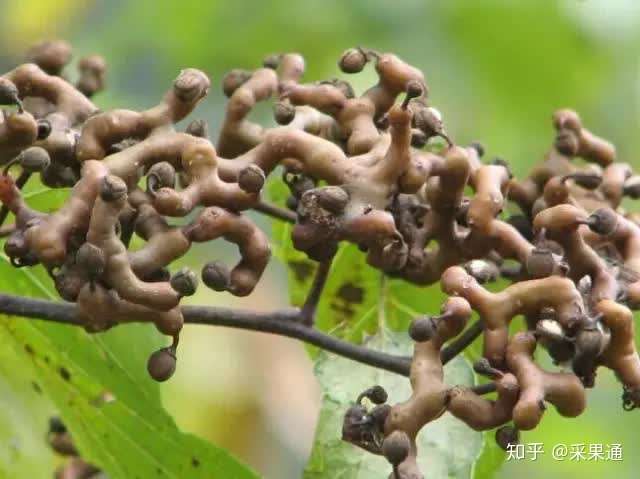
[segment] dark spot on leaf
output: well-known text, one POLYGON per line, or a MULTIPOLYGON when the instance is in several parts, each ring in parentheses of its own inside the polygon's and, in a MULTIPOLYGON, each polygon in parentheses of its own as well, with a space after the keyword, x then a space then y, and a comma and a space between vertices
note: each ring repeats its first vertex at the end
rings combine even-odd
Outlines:
POLYGON ((50 358, 47 356, 45 356, 44 359, 45 363, 49 364, 50 362, 50 358))
POLYGON ((31 383, 32 387, 37 394, 42 394, 42 390, 40 386, 37 382, 33 381, 31 383))
POLYGON ((312 275, 313 271, 313 267, 311 263, 307 261, 301 260, 292 260, 287 263, 292 270, 297 281, 302 282, 306 280, 312 275))
POLYGON ((34 355, 34 351, 31 345, 27 344, 25 344, 24 347, 25 351, 30 355, 34 355))
POLYGON ((193 457, 192 458, 191 463, 193 467, 199 467, 200 463, 200 462, 197 458, 193 457))
POLYGON ((341 298, 347 303, 351 303, 362 304, 364 297, 364 289, 351 283, 347 283, 342 285, 338 291, 337 296, 341 298))
POLYGON ((68 370, 64 367, 60 367, 59 369, 59 373, 63 380, 68 381, 70 380, 71 376, 68 370))
POLYGON ((338 290, 330 305, 333 310, 344 318, 348 319, 353 317, 356 312, 354 305, 361 304, 364 300, 364 289, 351 282, 349 282, 342 285, 338 290))

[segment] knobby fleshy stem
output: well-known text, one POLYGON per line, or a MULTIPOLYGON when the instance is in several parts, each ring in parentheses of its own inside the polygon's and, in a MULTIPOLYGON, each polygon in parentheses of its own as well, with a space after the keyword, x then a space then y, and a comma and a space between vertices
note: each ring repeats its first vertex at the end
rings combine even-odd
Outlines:
POLYGON ((292 211, 282 208, 270 203, 263 201, 261 201, 255 205, 253 209, 259 212, 280 220, 291 223, 295 223, 297 218, 297 214, 292 211))
MULTIPOLYGON (((294 308, 277 310, 270 312, 258 312, 246 310, 204 306, 182 306, 185 323, 221 326, 268 333, 301 340, 325 350, 358 362, 405 376, 409 375, 410 363, 407 359, 344 341, 302 324, 300 310, 294 308)), ((0 313, 28 318, 44 320, 77 326, 83 325, 76 315, 76 306, 72 303, 50 301, 39 299, 0 294, 0 313)))
POLYGON ((302 322, 308 327, 312 327, 315 322, 315 315, 319 301, 330 271, 333 258, 319 263, 313 282, 307 297, 301 309, 302 322))
POLYGON ((482 320, 477 320, 452 342, 442 349, 441 354, 441 359, 443 364, 447 363, 469 346, 474 341, 481 335, 484 329, 484 324, 482 320))
MULTIPOLYGON (((31 174, 30 172, 23 171, 18 177, 15 182, 17 189, 21 190, 30 178, 31 174)), ((0 208, 0 225, 3 225, 9 213, 9 209, 3 204, 0 208)))

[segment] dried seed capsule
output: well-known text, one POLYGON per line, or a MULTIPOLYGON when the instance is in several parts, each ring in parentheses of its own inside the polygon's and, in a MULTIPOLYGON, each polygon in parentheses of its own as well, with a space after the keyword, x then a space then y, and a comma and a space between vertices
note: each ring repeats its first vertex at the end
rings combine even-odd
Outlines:
POLYGON ((576 184, 586 189, 593 190, 599 187, 602 182, 602 176, 600 175, 589 173, 575 173, 569 176, 576 184))
POLYGON ((104 89, 107 66, 105 59, 98 55, 89 55, 91 56, 83 57, 78 63, 78 69, 80 76, 77 83, 77 87, 85 96, 90 97, 104 89))
POLYGON ((496 280, 499 274, 499 269, 494 263, 483 260, 474 260, 467 262, 464 266, 466 271, 478 281, 478 283, 483 284, 494 281, 496 280))
POLYGON ((0 78, 0 105, 13 105, 19 102, 19 92, 17 88, 14 83, 9 80, 4 78, 0 78))
POLYGON ((251 73, 245 70, 238 69, 234 69, 227 73, 223 78, 222 82, 222 86, 223 92, 226 97, 231 97, 237 88, 238 88, 243 84, 251 77, 251 73))
POLYGON ((175 352, 172 348, 168 347, 156 351, 148 358, 147 368, 149 375, 155 380, 159 382, 163 382, 169 379, 174 374, 176 367, 176 359, 175 352))
POLYGON ((299 198, 307 191, 316 187, 314 180, 310 177, 305 175, 285 175, 285 182, 289 188, 291 192, 295 197, 299 198))
POLYGON ((376 404, 382 404, 386 402, 388 398, 388 395, 386 391, 383 387, 379 385, 374 385, 370 390, 368 397, 376 404))
POLYGON ((605 236, 612 234, 615 230, 617 226, 617 214, 612 210, 608 208, 600 208, 590 215, 587 223, 590 229, 596 233, 605 236))
POLYGON ((242 169, 238 175, 238 186, 244 191, 248 193, 259 193, 263 187, 266 179, 264 172, 259 166, 251 164, 242 169))
POLYGON ((190 296, 195 293, 198 285, 198 278, 191 270, 185 267, 172 276, 170 281, 171 287, 182 296, 190 296))
POLYGON ((48 120, 44 119, 37 119, 37 140, 43 140, 48 138, 52 130, 51 124, 48 120))
POLYGON ((396 430, 384 439, 382 446, 382 452, 385 457, 393 466, 397 466, 403 462, 408 456, 411 449, 411 443, 409 437, 404 431, 396 430))
POLYGON ((20 231, 15 231, 7 240, 4 245, 4 251, 9 258, 18 258, 25 255, 29 253, 29 247, 23 233, 20 231))
POLYGON ((224 263, 217 261, 207 263, 203 268, 201 274, 203 282, 206 286, 216 291, 226 291, 230 285, 230 271, 224 263))
POLYGON ((413 120, 415 127, 423 131, 429 137, 430 137, 443 133, 443 128, 442 115, 438 110, 432 107, 420 108, 414 115, 413 120))
POLYGON ((409 98, 414 98, 418 97, 422 95, 424 91, 424 89, 422 85, 419 81, 415 80, 410 80, 406 86, 406 96, 409 98))
POLYGON ((150 168, 147 174, 147 187, 149 191, 154 192, 158 189, 164 187, 175 188, 176 176, 175 168, 169 163, 164 161, 155 164, 150 168))
POLYGON ((186 133, 190 134, 190 135, 202 138, 209 138, 208 125, 208 121, 201 119, 196 119, 189 123, 186 129, 186 133))
POLYGON ((106 260, 103 250, 90 243, 84 243, 78 250, 76 254, 76 263, 92 278, 96 278, 102 275, 106 264, 106 260))
POLYGON ((44 148, 34 146, 26 149, 19 155, 19 161, 22 168, 27 172, 33 173, 42 171, 49 166, 51 161, 48 153, 44 148))
POLYGON ((409 328, 409 334, 412 340, 419 342, 423 342, 428 341, 432 338, 435 333, 437 327, 434 320, 429 316, 424 316, 413 320, 409 328))
POLYGON ((577 332, 574 342, 575 350, 575 354, 572 365, 574 373, 580 378, 585 387, 593 387, 595 382, 596 366, 597 359, 607 347, 610 339, 610 335, 602 330, 596 322, 583 328, 577 332))
POLYGON ((27 58, 29 62, 35 63, 47 73, 53 75, 58 75, 64 67, 71 60, 72 52, 72 47, 68 42, 61 40, 51 40, 39 43, 33 46, 27 53, 27 58))
POLYGON ((361 50, 356 48, 352 48, 344 52, 338 63, 339 68, 345 73, 349 73, 351 74, 361 72, 367 62, 366 56, 361 50))
POLYGON ((165 282, 170 281, 171 277, 170 271, 165 267, 163 267, 152 272, 144 276, 142 279, 147 282, 165 282))
POLYGON ((82 272, 75 271, 62 267, 60 271, 54 276, 54 285, 59 294, 64 300, 73 302, 77 301, 78 296, 81 290, 87 284, 87 276, 82 272))
POLYGON ((40 177, 43 184, 51 188, 58 188, 67 186, 72 187, 77 181, 77 176, 71 168, 61 166, 59 163, 52 163, 40 173, 40 177))
POLYGON ((536 335, 543 340, 547 339, 553 341, 564 341, 566 338, 565 333, 560 323, 554 319, 549 318, 545 318, 539 320, 536 324, 536 335))
POLYGON ((371 410, 369 414, 372 418, 375 424, 377 424, 380 430, 383 430, 385 422, 390 412, 392 407, 388 404, 379 404, 371 410))
POLYGON ((357 402, 360 403, 365 397, 371 400, 375 404, 382 404, 386 402, 388 398, 388 395, 386 391, 383 387, 379 385, 375 385, 361 393, 359 397, 357 402))
POLYGON ((407 244, 403 241, 393 241, 383 247, 380 261, 382 270, 390 273, 401 270, 406 264, 408 259, 409 251, 407 244))
POLYGON ((519 430, 513 426, 507 425, 497 428, 495 435, 495 439, 497 444, 505 451, 509 449, 510 445, 517 445, 520 441, 520 437, 519 430))
POLYGON ((625 182, 623 191, 624 195, 629 197, 633 199, 637 199, 640 198, 640 175, 635 175, 637 176, 633 176, 625 182))
POLYGON ((175 95, 184 102, 189 103, 193 102, 203 97, 207 94, 210 82, 207 76, 199 70, 191 68, 186 69, 181 71, 178 77, 174 82, 173 87, 175 95))
POLYGON ((342 439, 350 442, 357 443, 362 439, 363 429, 369 423, 368 419, 369 419, 366 408, 364 406, 357 404, 348 408, 343 419, 342 434, 342 439))
POLYGON ((100 196, 102 200, 108 202, 115 201, 121 198, 127 194, 127 186, 125 182, 117 176, 110 175, 103 178, 100 187, 100 196))
POLYGON ((640 406, 640 389, 636 388, 637 389, 631 389, 625 386, 623 390, 622 400, 623 402, 623 409, 626 411, 631 411, 635 409, 640 406))
POLYGON ((572 157, 576 155, 579 150, 579 140, 573 131, 562 130, 557 134, 555 141, 555 147, 561 154, 572 157))
POLYGON ((292 122, 295 117, 296 112, 294 106, 290 103, 286 101, 279 101, 274 104, 273 109, 274 118, 276 122, 280 125, 287 125, 292 122))
POLYGON ((344 189, 338 186, 327 186, 316 189, 315 192, 319 205, 323 208, 335 214, 341 214, 344 210, 349 200, 349 195, 344 189))
POLYGON ((268 68, 274 70, 278 68, 282 55, 280 54, 271 54, 264 58, 262 63, 264 68, 268 68))
POLYGON ((544 278, 552 275, 554 271, 556 262, 552 252, 550 250, 541 248, 534 248, 531 252, 526 261, 526 270, 531 278, 536 279, 544 278))

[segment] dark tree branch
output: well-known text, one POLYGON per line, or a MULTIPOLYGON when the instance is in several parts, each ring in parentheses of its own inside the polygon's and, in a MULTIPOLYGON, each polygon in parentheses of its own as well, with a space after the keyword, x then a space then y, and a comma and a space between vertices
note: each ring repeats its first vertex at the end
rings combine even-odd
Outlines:
POLYGON ((252 208, 259 212, 280 220, 291 223, 295 223, 298 216, 294 212, 277 206, 273 204, 269 203, 265 201, 261 201, 252 208))
MULTIPOLYGON (((344 341, 319 331, 304 324, 301 310, 293 308, 276 310, 271 312, 257 312, 249 310, 202 306, 182 306, 185 323, 227 327, 279 335, 303 341, 343 357, 374 367, 409 377, 411 362, 411 358, 393 355, 344 341)), ((0 294, 0 314, 48 321, 75 326, 83 326, 76 314, 76 307, 75 303, 51 301, 40 299, 0 294)), ((465 331, 460 338, 442 351, 442 356, 447 358, 464 343, 470 344, 477 335, 478 327, 482 332, 482 324, 478 321, 465 331)), ((490 383, 472 386, 471 390, 480 395, 496 391, 495 383, 490 383)))
POLYGON ((441 352, 442 363, 446 364, 465 349, 482 334, 484 327, 482 320, 477 320, 459 336, 445 347, 441 352))
POLYGON ((309 327, 313 326, 315 322, 315 315, 320 298, 328 277, 331 267, 332 259, 330 259, 319 263, 312 285, 304 304, 301 309, 302 322, 309 327))
MULTIPOLYGON (((409 376, 410 361, 403 357, 395 356, 341 340, 303 324, 300 309, 284 309, 264 313, 246 310, 217 307, 195 306, 182 306, 185 323, 230 327, 274 334, 301 340, 341 356, 375 367, 406 376, 409 376)), ((76 326, 83 325, 76 315, 76 307, 73 303, 59 302, 0 294, 0 313, 28 318, 46 320, 76 326)))

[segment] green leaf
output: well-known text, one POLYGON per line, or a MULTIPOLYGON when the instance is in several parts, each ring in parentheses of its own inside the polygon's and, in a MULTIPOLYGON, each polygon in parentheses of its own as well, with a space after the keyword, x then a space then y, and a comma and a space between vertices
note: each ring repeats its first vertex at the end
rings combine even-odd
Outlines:
MULTIPOLYGON (((2 399, 10 402, 0 413, 0 425, 13 423, 21 411, 30 416, 30 421, 2 431, 1 439, 10 436, 19 447, 18 461, 15 453, 0 455, 0 472, 7 472, 4 477, 49 477, 52 473, 51 454, 44 450, 42 458, 33 459, 34 452, 39 451, 38 438, 43 445, 47 426, 46 418, 55 408, 69 429, 82 456, 108 473, 111 479, 162 478, 187 479, 208 478, 256 478, 256 474, 226 452, 199 438, 181 432, 161 404, 159 385, 149 378, 146 371, 146 361, 150 353, 166 343, 166 339, 156 332, 152 325, 133 324, 119 326, 105 333, 89 335, 80 328, 18 318, 0 317, 0 343, 6 364, 14 367, 0 367, 2 399), (34 391, 24 384, 35 384, 50 401, 33 399, 34 391), (25 475, 28 459, 32 461, 33 473, 25 475), (14 408, 14 404, 21 401, 24 408, 14 408)), ((2 255, 0 261, 0 292, 57 299, 51 288, 51 281, 42 267, 15 270, 2 255)), ((43 205, 54 205, 58 199, 56 195, 36 194, 35 198, 43 205)))
POLYGON ((54 454, 44 441, 44 433, 49 418, 55 413, 55 408, 51 401, 45 396, 40 385, 32 374, 28 364, 24 365, 19 351, 14 350, 15 345, 4 336, 4 329, 0 329, 0 445, 0 478, 26 478, 51 477, 55 462, 54 454))
MULTIPOLYGON (((366 264, 366 256, 355 245, 342 244, 336 255, 317 310, 316 325, 319 329, 355 343, 366 342, 368 347, 404 355, 412 355, 412 344, 406 332, 410 321, 418 315, 438 312, 444 299, 438 285, 425 287, 386 277, 366 264)), ((390 392, 390 403, 406 400, 412 391, 408 379, 311 349, 311 353, 316 359, 316 374, 323 390, 323 401, 311 458, 306 473, 306 478, 333 477, 342 479, 388 477, 389 469, 386 461, 340 440, 343 415, 361 391, 379 382, 390 392)), ((421 434, 420 461, 424 464, 423 468, 430 478, 450 477, 469 478, 474 476, 474 468, 477 459, 477 470, 490 471, 498 467, 505 455, 494 447, 493 432, 483 433, 475 432, 456 419, 446 415, 425 428, 421 434)), ((291 303, 298 306, 302 304, 311 285, 316 267, 304 254, 294 249, 290 239, 291 225, 277 221, 273 223, 274 252, 287 266, 291 303)), ((475 377, 468 361, 461 356, 446 367, 448 384, 474 384, 475 377)), ((271 200, 282 206, 289 192, 282 182, 272 180, 268 186, 271 200)))
MULTIPOLYGON (((407 378, 356 363, 335 355, 322 352, 317 357, 315 371, 323 391, 323 403, 317 428, 315 444, 304 477, 310 479, 331 477, 338 479, 387 479, 391 470, 390 466, 383 457, 374 455, 346 442, 340 440, 342 420, 345 412, 359 392, 375 384, 381 384, 389 393, 389 403, 401 402, 411 395, 411 387, 407 378)), ((449 415, 445 415, 436 421, 427 425, 418 436, 419 463, 422 470, 429 479, 450 478, 470 478, 474 462, 482 446, 482 435, 470 429, 463 423, 449 415)), ((367 346, 394 354, 405 354, 412 349, 412 343, 406 334, 381 331, 367 341, 367 346)), ((445 366, 445 380, 450 384, 470 384, 473 380, 473 374, 464 358, 458 357, 445 366)))

